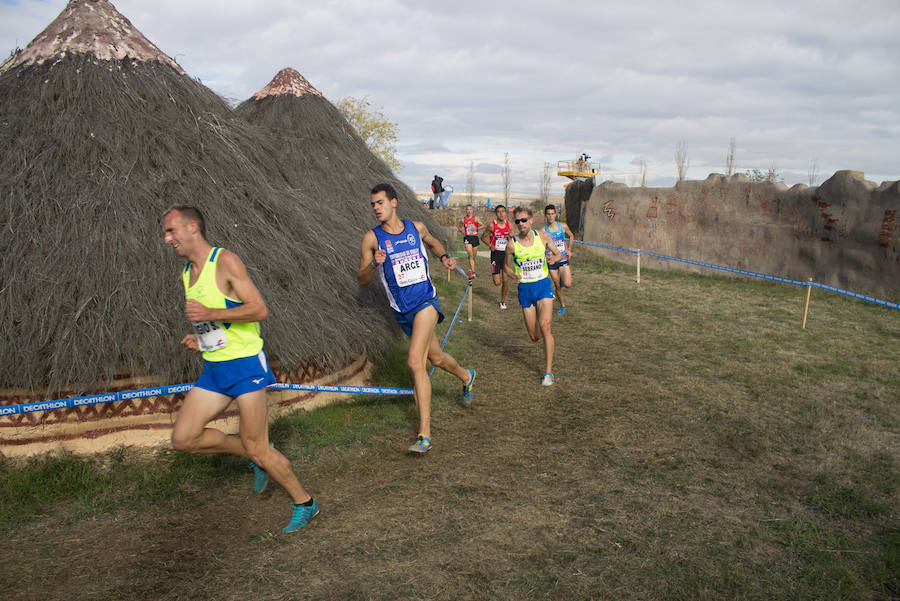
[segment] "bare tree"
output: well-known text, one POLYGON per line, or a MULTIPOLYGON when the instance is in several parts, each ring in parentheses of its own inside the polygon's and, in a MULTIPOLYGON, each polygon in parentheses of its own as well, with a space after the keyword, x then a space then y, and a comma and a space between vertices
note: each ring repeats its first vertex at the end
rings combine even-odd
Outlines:
POLYGON ((504 163, 501 172, 501 178, 503 186, 504 202, 505 206, 509 204, 509 199, 511 183, 511 176, 512 174, 509 153, 508 152, 504 154, 504 163))
POLYGON ((549 204, 549 200, 552 181, 552 174, 551 165, 549 162, 545 162, 543 168, 540 183, 540 192, 543 205, 549 204))
POLYGON ((474 204, 475 182, 474 161, 470 161, 470 165, 467 173, 466 184, 466 188, 467 204, 474 204))
POLYGON ((677 175, 677 181, 680 182, 684 181, 686 176, 689 165, 689 161, 687 151, 687 141, 683 139, 677 143, 674 156, 676 165, 677 175))
POLYGON ((726 173, 729 177, 734 173, 734 169, 736 153, 736 140, 733 136, 730 141, 728 152, 726 158, 726 173))
POLYGON ((810 187, 815 186, 818 178, 817 169, 817 159, 813 159, 808 169, 808 181, 810 187))

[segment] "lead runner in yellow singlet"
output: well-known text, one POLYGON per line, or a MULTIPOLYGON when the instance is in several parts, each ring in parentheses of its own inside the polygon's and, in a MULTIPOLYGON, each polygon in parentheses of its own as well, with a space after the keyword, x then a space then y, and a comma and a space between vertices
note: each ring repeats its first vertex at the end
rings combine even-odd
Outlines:
POLYGON ((528 333, 533 343, 543 339, 545 359, 545 371, 541 381, 542 386, 554 385, 555 380, 552 370, 555 342, 551 330, 553 303, 553 289, 548 274, 548 257, 553 262, 560 262, 561 254, 545 231, 533 229, 533 216, 530 209, 520 207, 514 210, 513 215, 518 234, 512 238, 512 251, 507 251, 504 269, 511 278, 518 283, 517 294, 528 333))
POLYGON ((271 478, 285 489, 292 501, 292 517, 282 532, 293 532, 302 528, 318 513, 317 503, 304 489, 292 471, 289 461, 269 444, 266 396, 266 387, 275 381, 264 354, 259 322, 268 318, 268 309, 239 257, 225 249, 211 246, 207 241, 203 216, 196 207, 180 205, 169 209, 163 216, 164 242, 173 247, 176 254, 189 260, 181 275, 185 291, 185 314, 194 331, 184 336, 180 343, 189 350, 202 353, 205 362, 203 373, 186 396, 173 426, 172 445, 176 450, 199 454, 229 453, 249 458, 254 472, 254 491, 261 494, 271 478), (240 417, 239 436, 229 436, 207 425, 228 407, 232 399, 236 400, 240 417))

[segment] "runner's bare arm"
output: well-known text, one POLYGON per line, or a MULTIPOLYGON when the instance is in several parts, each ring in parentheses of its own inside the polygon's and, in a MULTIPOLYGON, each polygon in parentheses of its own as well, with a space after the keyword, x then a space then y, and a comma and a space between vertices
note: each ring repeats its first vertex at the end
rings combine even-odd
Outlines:
POLYGON ((454 258, 448 256, 445 249, 438 239, 432 236, 426 226, 421 222, 413 222, 423 243, 427 246, 436 257, 439 257, 441 262, 444 267, 451 270, 456 268, 456 262, 454 258))
POLYGON ((378 248, 377 239, 374 232, 370 230, 364 235, 361 245, 361 253, 360 266, 358 270, 357 277, 358 283, 362 286, 368 285, 371 281, 377 269, 376 265, 384 263, 386 259, 386 251, 378 248))
POLYGON ((520 278, 515 272, 514 265, 514 252, 511 252, 508 247, 506 254, 504 263, 503 268, 505 272, 513 281, 518 282, 520 278))
POLYGON ((565 224, 563 222, 562 226, 564 230, 564 234, 568 237, 568 241, 566 249, 567 250, 568 258, 572 259, 571 258, 573 254, 574 244, 574 234, 570 228, 565 224))
POLYGON ((237 322, 253 322, 266 320, 268 316, 268 309, 260 293, 251 280, 242 261, 234 253, 223 249, 218 260, 218 266, 216 279, 220 289, 225 295, 241 301, 241 305, 236 307, 223 309, 210 309, 195 300, 187 301, 185 311, 186 315, 191 322, 208 321, 237 322))
POLYGON ((551 254, 548 260, 552 263, 556 263, 562 261, 562 256, 555 244, 545 230, 541 229, 542 230, 537 230, 539 235, 545 246, 551 254))

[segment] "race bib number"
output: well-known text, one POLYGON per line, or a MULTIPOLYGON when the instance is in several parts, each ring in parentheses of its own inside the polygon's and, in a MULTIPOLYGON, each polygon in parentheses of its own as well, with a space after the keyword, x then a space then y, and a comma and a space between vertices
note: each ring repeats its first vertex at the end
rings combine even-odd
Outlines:
POLYGON ((498 237, 495 241, 495 247, 497 251, 505 251, 507 247, 507 237, 498 237))
POLYGON ((475 225, 466 225, 465 227, 466 235, 471 236, 477 235, 477 226, 475 225))
POLYGON ((555 241, 555 244, 560 253, 564 256, 566 251, 566 247, 565 240, 559 240, 559 239, 555 241))
POLYGON ((543 259, 535 259, 522 262, 520 267, 521 271, 521 279, 526 282, 539 280, 544 277, 543 268, 543 259))
POLYGON ((427 280, 427 274, 425 266, 425 260, 418 251, 412 251, 408 253, 402 253, 392 256, 391 260, 395 279, 399 287, 404 287, 427 280))
POLYGON ((206 321, 204 322, 192 322, 192 326, 197 336, 199 349, 204 352, 219 350, 227 347, 227 336, 221 322, 206 321))

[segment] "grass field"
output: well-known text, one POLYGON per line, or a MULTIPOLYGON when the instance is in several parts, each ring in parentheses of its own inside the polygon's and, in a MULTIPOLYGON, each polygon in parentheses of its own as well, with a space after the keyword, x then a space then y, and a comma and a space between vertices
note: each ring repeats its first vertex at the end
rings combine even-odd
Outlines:
MULTIPOLYGON (((576 255, 575 282, 566 316, 554 318, 557 384, 548 390, 539 385, 543 362, 540 346, 528 342, 515 301, 502 313, 483 258, 474 287, 474 320, 456 324, 447 348, 463 365, 477 367, 476 400, 470 409, 458 405, 458 381, 440 372, 435 375, 434 449, 422 458, 405 454, 417 425, 411 398, 371 397, 281 419, 272 426, 273 436, 323 510, 305 531, 285 537, 278 532, 288 518, 288 499, 280 489, 255 498, 245 462, 229 457, 192 457, 166 450, 152 452, 124 449, 91 460, 66 456, 0 464, 1 597, 5 599, 391 599, 772 599, 900 599, 900 384, 895 350, 900 337, 899 313, 814 290, 807 330, 798 327, 804 290, 765 282, 644 270, 638 287, 631 267, 576 255)), ((376 383, 410 386, 403 341, 377 356, 376 383)), ((465 288, 456 276, 434 278, 449 322, 465 288)))

